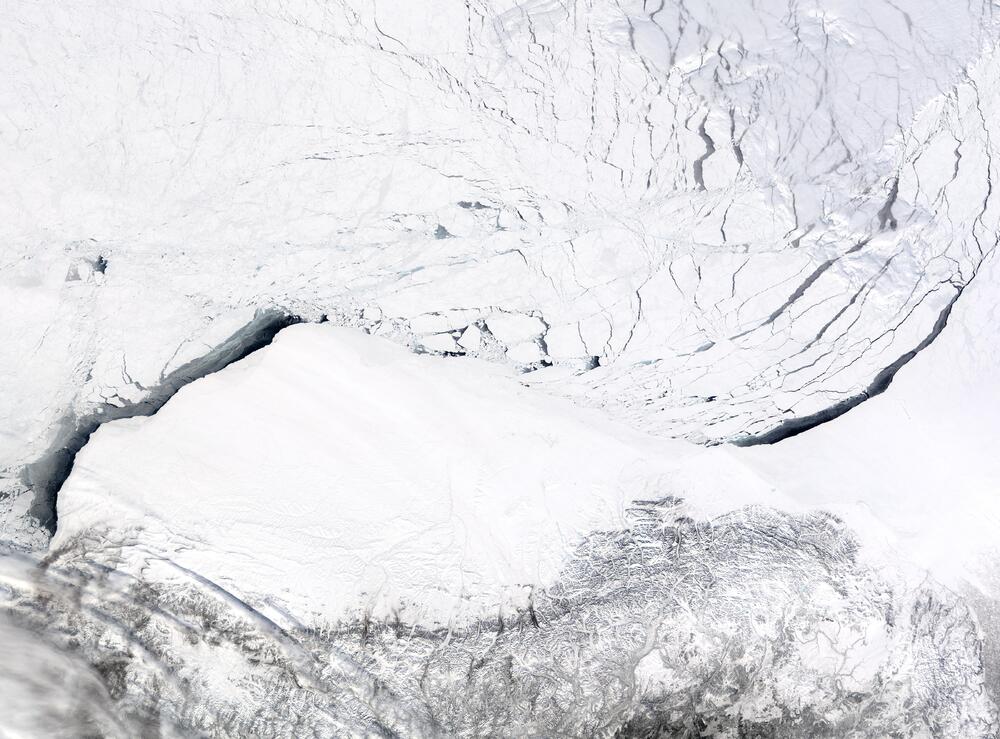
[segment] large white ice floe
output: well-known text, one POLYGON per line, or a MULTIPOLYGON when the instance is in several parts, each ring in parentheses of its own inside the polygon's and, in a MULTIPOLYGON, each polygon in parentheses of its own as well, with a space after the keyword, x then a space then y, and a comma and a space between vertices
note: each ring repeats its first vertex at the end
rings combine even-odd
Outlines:
POLYGON ((72 474, 59 492, 56 551, 90 531, 141 542, 139 557, 160 556, 233 589, 257 605, 271 602, 302 619, 343 618, 368 612, 382 619, 398 609, 407 620, 437 625, 527 604, 532 589, 550 583, 587 532, 622 526, 624 509, 634 500, 688 494, 678 468, 711 454, 714 463, 703 468, 719 492, 704 504, 717 512, 753 499, 769 500, 764 486, 721 460, 723 454, 678 441, 659 440, 610 421, 603 414, 525 390, 508 370, 473 360, 460 363, 419 355, 359 331, 323 325, 286 328, 270 347, 184 388, 154 416, 105 423, 77 457, 72 474))

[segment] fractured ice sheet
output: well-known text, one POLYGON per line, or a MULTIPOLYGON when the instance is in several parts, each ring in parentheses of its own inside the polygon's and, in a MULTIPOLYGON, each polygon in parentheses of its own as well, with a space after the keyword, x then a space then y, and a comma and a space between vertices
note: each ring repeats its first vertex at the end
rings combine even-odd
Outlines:
POLYGON ((432 2, 403 4, 264 2, 240 13, 183 2, 155 12, 63 3, 55 13, 28 2, 5 9, 2 65, 20 82, 5 92, 0 185, 3 323, 4 490, 22 492, 19 471, 47 450, 67 412, 85 417, 108 398, 135 396, 178 362, 196 358, 263 307, 365 327, 425 351, 479 356, 536 370, 538 386, 610 409, 629 424, 706 443, 761 437, 785 424, 862 400, 929 339, 996 244, 996 18, 988 1, 942 6, 933 0, 804 2, 713 0, 683 3, 432 2), (503 337, 511 315, 537 333, 503 337))
POLYGON ((0 733, 83 735, 525 734, 789 736, 996 736, 1000 654, 998 377, 997 164, 1000 18, 991 0, 625 0, 437 0, 393 4, 356 0, 100 4, 13 1, 0 9, 0 62, 12 83, 0 88, 0 598, 0 733), (274 346, 201 381, 258 342, 266 317, 330 324, 283 330, 274 346))

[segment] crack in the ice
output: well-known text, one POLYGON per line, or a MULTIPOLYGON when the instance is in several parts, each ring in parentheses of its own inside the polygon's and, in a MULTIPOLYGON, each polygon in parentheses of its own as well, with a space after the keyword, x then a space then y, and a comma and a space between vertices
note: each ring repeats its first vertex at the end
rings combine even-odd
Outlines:
POLYGON ((956 292, 939 314, 930 333, 916 346, 879 371, 864 390, 817 412, 804 416, 783 421, 775 427, 763 433, 736 439, 732 443, 737 446, 752 446, 773 444, 802 433, 841 416, 867 400, 886 391, 899 371, 922 351, 932 344, 945 328, 954 306, 968 284, 955 286, 956 292))
POLYGON ((76 456, 100 426, 110 421, 133 417, 153 415, 183 387, 196 380, 219 371, 271 343, 279 331, 286 327, 303 321, 299 316, 272 309, 259 311, 249 323, 206 354, 185 364, 162 378, 158 385, 148 388, 145 396, 137 402, 120 405, 106 403, 96 412, 81 418, 66 417, 54 443, 42 457, 25 467, 22 473, 22 480, 34 494, 30 514, 53 535, 57 525, 57 498, 59 490, 71 473, 76 456))

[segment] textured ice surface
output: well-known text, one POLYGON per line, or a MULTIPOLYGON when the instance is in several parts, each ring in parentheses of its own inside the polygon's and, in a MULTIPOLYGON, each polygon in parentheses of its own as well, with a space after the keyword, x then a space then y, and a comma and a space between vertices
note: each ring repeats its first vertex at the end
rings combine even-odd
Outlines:
POLYGON ((5 373, 3 453, 11 476, 46 449, 66 412, 85 415, 107 399, 129 399, 179 363, 205 352, 263 305, 365 326, 431 351, 478 353, 531 368, 553 363, 596 370, 548 385, 659 433, 713 441, 753 436, 859 396, 926 339, 996 241, 991 122, 996 119, 994 21, 988 2, 941 7, 932 1, 797 3, 721 1, 692 3, 434 3, 385 8, 365 3, 262 3, 244 11, 180 3, 165 9, 26 4, 6 9, 3 63, 17 83, 4 92, 2 207, 5 373))
POLYGON ((44 691, 17 705, 11 724, 34 720, 29 729, 62 721, 69 735, 100 732, 106 736, 165 735, 561 735, 781 737, 994 736, 998 726, 975 620, 962 600, 928 580, 912 590, 889 571, 866 567, 857 560, 857 543, 838 521, 826 515, 792 516, 764 508, 749 508, 707 521, 691 519, 676 498, 637 502, 627 510, 623 527, 589 534, 567 558, 557 579, 520 608, 501 608, 491 617, 429 630, 405 620, 403 611, 387 619, 297 623, 275 608, 258 610, 223 586, 149 552, 145 537, 109 534, 78 537, 52 550, 43 573, 2 562, 10 594, 7 617, 30 638, 16 653, 33 659, 6 664, 1 680, 23 690, 40 681, 44 691), (60 713, 65 704, 79 706, 74 713, 60 713))
MULTIPOLYGON (((158 721, 159 730, 288 733, 311 729, 435 734, 588 735, 599 734, 821 736, 992 736, 999 726, 976 618, 964 600, 907 563, 921 558, 920 541, 968 539, 950 558, 928 557, 926 563, 952 577, 989 543, 969 523, 919 514, 934 480, 910 489, 913 510, 872 521, 847 492, 833 498, 830 479, 805 487, 800 477, 830 475, 833 465, 821 449, 850 442, 879 446, 877 435, 854 432, 838 443, 842 422, 831 423, 817 446, 790 446, 802 472, 787 472, 786 446, 734 449, 660 440, 520 386, 509 372, 484 363, 415 355, 380 338, 328 325, 285 328, 270 347, 183 389, 155 415, 102 425, 79 456, 59 495, 59 526, 44 575, 29 586, 14 580, 13 624, 46 632, 61 646, 71 634, 88 659, 111 660, 117 671, 106 682, 130 722, 158 721), (857 523, 865 538, 828 513, 789 514, 748 502, 801 508, 775 491, 783 488, 804 496, 803 487, 857 523), (202 639, 228 655, 225 689, 191 650, 202 639), (162 683, 173 670, 198 684, 192 696, 162 683), (106 622, 74 601, 84 601, 122 625, 112 640, 106 622), (138 647, 170 656, 166 664, 134 659, 138 647), (294 718, 283 707, 292 696, 308 705, 294 718), (35 603, 52 589, 57 595, 39 614, 35 603), (295 683, 303 673, 318 682, 307 688, 295 683)), ((883 499, 900 494, 874 471, 883 499)), ((965 501, 963 510, 984 515, 992 509, 965 501)), ((913 455, 901 464, 920 471, 913 455)))
POLYGON ((1000 678, 995 537, 999 514, 997 246, 998 18, 990 0, 807 0, 310 2, 14 3, 0 8, 0 247, 0 538, 2 545, 0 731, 33 735, 462 733, 783 736, 994 736, 1000 678), (288 328, 270 348, 205 379, 294 319, 333 325, 288 328))

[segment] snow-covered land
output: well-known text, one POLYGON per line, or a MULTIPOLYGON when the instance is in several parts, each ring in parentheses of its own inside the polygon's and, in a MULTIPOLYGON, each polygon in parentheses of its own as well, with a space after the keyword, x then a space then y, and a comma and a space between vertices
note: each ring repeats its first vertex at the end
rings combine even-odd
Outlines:
POLYGON ((996 737, 1000 731, 1000 453, 1000 336, 999 293, 1000 16, 988 0, 628 0, 493 0, 60 3, 15 1, 0 8, 0 273, 0 736, 879 736, 996 737))

